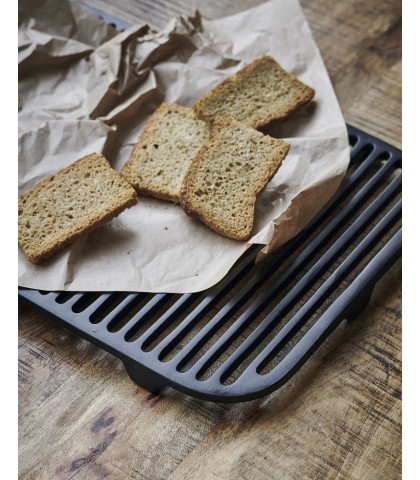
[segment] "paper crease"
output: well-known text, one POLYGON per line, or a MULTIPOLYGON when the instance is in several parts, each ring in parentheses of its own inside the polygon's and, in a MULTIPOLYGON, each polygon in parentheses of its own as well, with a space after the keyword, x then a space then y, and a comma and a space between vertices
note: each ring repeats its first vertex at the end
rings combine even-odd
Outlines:
POLYGON ((264 252, 276 248, 299 232, 329 199, 338 187, 349 163, 349 149, 345 124, 327 72, 297 0, 273 0, 238 14, 213 21, 202 20, 198 11, 194 16, 174 18, 160 33, 142 22, 120 33, 77 5, 65 0, 22 0, 19 4, 19 192, 24 193, 41 180, 92 152, 103 153, 118 172, 122 168, 148 119, 163 100, 189 106, 216 85, 253 60, 265 54, 273 56, 280 64, 316 90, 314 101, 290 119, 269 130, 269 134, 287 140, 291 145, 289 153, 279 170, 257 201, 253 234, 249 242, 238 242, 218 235, 196 219, 187 217, 178 206, 152 198, 140 197, 138 204, 41 265, 30 264, 19 247, 19 285, 44 290, 173 292, 180 293, 204 290, 222 279, 251 243, 265 244, 264 252))

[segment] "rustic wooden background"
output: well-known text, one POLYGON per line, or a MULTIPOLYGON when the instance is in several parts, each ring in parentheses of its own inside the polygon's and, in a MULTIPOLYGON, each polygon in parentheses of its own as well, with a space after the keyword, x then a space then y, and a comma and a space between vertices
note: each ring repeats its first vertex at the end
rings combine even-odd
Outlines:
MULTIPOLYGON (((172 391, 160 396, 154 396, 132 383, 117 359, 62 328, 27 306, 19 305, 19 476, 23 479, 208 479, 399 479, 401 475, 401 263, 397 262, 378 284, 368 307, 354 323, 343 325, 288 384, 266 398, 239 405, 218 405, 189 398, 172 391)), ((401 148, 401 2, 391 0, 347 0, 302 0, 302 6, 327 67, 346 121, 396 146, 401 148)), ((171 16, 193 12, 193 8, 188 0, 128 0, 118 3, 111 0, 84 0, 86 4, 130 22, 144 20, 160 29, 171 16)), ((195 4, 205 18, 217 18, 262 3, 256 0, 197 0, 195 4)))

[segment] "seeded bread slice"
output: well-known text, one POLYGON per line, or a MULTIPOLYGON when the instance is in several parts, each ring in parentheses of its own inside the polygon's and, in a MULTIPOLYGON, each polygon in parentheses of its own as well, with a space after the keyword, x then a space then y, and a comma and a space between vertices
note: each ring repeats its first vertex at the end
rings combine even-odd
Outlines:
POLYGON ((193 107, 198 117, 212 124, 224 115, 230 115, 248 126, 259 129, 263 129, 289 117, 313 98, 315 91, 301 82, 297 78, 280 67, 276 61, 269 56, 263 56, 236 73, 233 77, 228 78, 196 102, 193 107))
POLYGON ((205 144, 193 161, 184 180, 181 195, 181 206, 188 215, 198 217, 211 228, 222 235, 239 240, 247 240, 250 236, 254 221, 254 211, 257 198, 276 172, 289 149, 289 144, 282 140, 265 135, 252 128, 247 127, 231 117, 222 117, 212 129, 209 141, 205 144))
POLYGON ((78 160, 71 165, 41 182, 31 190, 18 198, 18 241, 29 260, 35 263, 39 263, 49 258, 56 252, 88 232, 112 219, 125 209, 137 204, 137 196, 135 190, 111 168, 106 158, 101 155, 94 153, 78 160))
POLYGON ((179 199, 182 181, 193 159, 209 136, 210 130, 205 121, 197 119, 192 109, 174 104, 163 103, 154 113, 145 127, 138 142, 135 146, 129 159, 121 171, 121 175, 141 194, 179 203, 179 199))

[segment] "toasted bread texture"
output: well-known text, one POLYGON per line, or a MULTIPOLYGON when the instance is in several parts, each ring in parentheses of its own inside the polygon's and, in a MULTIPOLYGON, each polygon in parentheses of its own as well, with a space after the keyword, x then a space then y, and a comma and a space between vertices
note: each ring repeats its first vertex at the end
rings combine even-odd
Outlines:
POLYGON ((294 76, 286 71, 270 56, 263 56, 236 73, 233 77, 227 79, 213 89, 194 104, 193 108, 199 118, 208 122, 210 125, 225 115, 232 116, 246 125, 258 129, 265 129, 274 124, 289 117, 312 99, 315 93, 314 89, 304 84, 294 76))
POLYGON ((104 156, 94 153, 78 160, 68 167, 42 181, 18 199, 18 241, 28 259, 35 263, 39 263, 49 258, 56 252, 88 232, 107 222, 127 208, 137 204, 137 194, 131 186, 113 170, 104 156))
POLYGON ((163 103, 154 113, 146 125, 128 161, 121 170, 121 176, 127 180, 140 194, 178 203, 183 179, 193 159, 209 136, 210 130, 205 121, 197 119, 192 109, 175 104, 163 103))
POLYGON ((273 138, 254 129, 245 126, 233 118, 227 116, 222 118, 214 125, 209 139, 195 158, 188 171, 183 183, 181 195, 181 206, 188 215, 197 217, 218 233, 233 239, 246 240, 250 237, 254 221, 255 204, 258 197, 279 168, 289 149, 289 144, 282 140, 273 138))

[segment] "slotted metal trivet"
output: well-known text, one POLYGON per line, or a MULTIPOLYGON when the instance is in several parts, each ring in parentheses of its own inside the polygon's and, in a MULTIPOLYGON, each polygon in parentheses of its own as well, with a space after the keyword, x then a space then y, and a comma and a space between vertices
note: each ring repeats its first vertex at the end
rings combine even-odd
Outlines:
POLYGON ((121 359, 133 381, 155 393, 165 385, 206 400, 230 402, 251 400, 269 393, 278 388, 292 376, 343 319, 352 320, 367 305, 375 283, 401 255, 401 151, 352 127, 348 127, 350 142, 353 146, 349 171, 338 192, 306 230, 275 254, 271 254, 262 262, 254 263, 261 246, 252 246, 221 282, 206 292, 189 294, 97 293, 42 292, 19 287, 20 298, 47 314, 66 327, 121 359))

